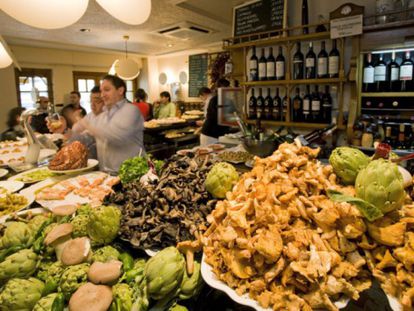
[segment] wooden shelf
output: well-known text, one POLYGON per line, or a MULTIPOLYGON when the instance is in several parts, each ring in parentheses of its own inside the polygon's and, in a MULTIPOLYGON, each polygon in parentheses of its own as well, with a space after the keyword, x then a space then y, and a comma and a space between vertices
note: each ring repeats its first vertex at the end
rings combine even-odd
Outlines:
POLYGON ((414 97, 414 92, 362 92, 361 95, 361 97, 414 97))
POLYGON ((342 78, 335 78, 331 79, 328 78, 324 79, 312 79, 290 80, 283 80, 261 81, 256 81, 242 82, 241 85, 246 86, 264 86, 285 85, 296 85, 303 84, 301 85, 312 84, 335 84, 343 82, 346 82, 346 79, 342 78))
POLYGON ((397 113, 402 112, 414 112, 414 109, 395 108, 369 108, 361 107, 361 110, 367 111, 380 112, 393 112, 397 113))
MULTIPOLYGON (((295 127, 300 128, 304 128, 321 129, 326 127, 330 125, 328 124, 313 123, 297 122, 292 122, 276 121, 262 120, 261 123, 265 125, 280 126, 295 127)), ((256 124, 256 120, 247 120, 248 125, 249 124, 256 124)))
MULTIPOLYGON (((289 42, 306 41, 315 41, 319 40, 330 39, 330 32, 321 32, 319 33, 313 33, 305 35, 286 36, 270 37, 260 38, 260 39, 228 45, 224 44, 223 49, 228 50, 236 49, 253 46, 266 46, 282 44, 289 42)), ((243 40, 240 38, 230 38, 224 40, 224 42, 228 41, 243 40)))

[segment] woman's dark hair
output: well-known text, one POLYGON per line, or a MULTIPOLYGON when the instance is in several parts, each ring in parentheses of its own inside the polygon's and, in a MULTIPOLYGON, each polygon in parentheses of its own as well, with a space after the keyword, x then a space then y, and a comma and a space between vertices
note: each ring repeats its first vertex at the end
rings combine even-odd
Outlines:
POLYGON ((212 93, 212 91, 207 87, 201 87, 199 90, 198 94, 199 96, 203 95, 207 95, 212 93))
POLYGON ((140 88, 138 89, 137 89, 134 95, 135 99, 138 101, 146 101, 147 97, 147 95, 144 89, 140 88))
POLYGON ((118 89, 121 87, 125 88, 124 89, 123 95, 125 98, 126 89, 126 85, 124 81, 120 78, 116 76, 112 75, 107 75, 103 77, 103 80, 107 80, 110 81, 113 86, 117 89, 118 89))
POLYGON ((90 92, 93 93, 100 93, 100 87, 98 86, 94 86, 91 90, 90 92))
POLYGON ((169 92, 165 91, 164 91, 160 93, 160 97, 167 97, 170 103, 171 101, 171 97, 169 92))
POLYGON ((13 128, 14 126, 18 125, 17 118, 19 116, 25 111, 25 108, 19 107, 15 107, 10 110, 8 116, 7 125, 9 128, 13 128))

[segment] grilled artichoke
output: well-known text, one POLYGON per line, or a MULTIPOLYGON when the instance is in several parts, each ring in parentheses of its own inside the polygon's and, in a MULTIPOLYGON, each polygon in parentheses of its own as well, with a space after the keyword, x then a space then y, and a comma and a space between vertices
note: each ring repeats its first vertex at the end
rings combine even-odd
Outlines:
POLYGON ((33 234, 30 227, 26 223, 20 222, 11 222, 7 227, 3 235, 0 240, 0 250, 19 245, 24 245, 29 248, 33 241, 33 234))
POLYGON ((89 269, 89 264, 84 263, 77 265, 69 266, 64 270, 59 283, 59 291, 63 293, 67 301, 75 291, 82 285, 86 283, 88 278, 87 273, 89 269))
POLYGON ((182 281, 185 269, 186 269, 184 258, 175 247, 169 247, 164 249, 148 260, 144 272, 145 278, 147 282, 148 295, 155 300, 160 300, 171 295, 172 297, 176 295, 182 281))
POLYGON ((37 302, 41 297, 44 286, 43 282, 34 278, 24 279, 15 278, 10 280, 9 280, 3 289, 0 295, 0 307, 2 311, 31 311, 37 302))
POLYGON ((212 195, 216 198, 225 198, 227 192, 232 190, 233 186, 237 181, 239 177, 237 172, 235 168, 230 164, 223 162, 221 162, 214 165, 207 175, 205 183, 206 190, 212 195))
POLYGON ((7 257, 4 261, 0 263, 0 282, 13 278, 19 278, 17 277, 25 278, 30 276, 36 271, 38 261, 38 257, 36 253, 29 249, 23 249, 18 252, 11 255, 7 257))
POLYGON ((52 293, 40 299, 36 304, 33 309, 33 311, 52 311, 52 306, 54 301, 58 294, 56 293, 52 293))
POLYGON ((341 180, 345 184, 354 184, 357 176, 360 170, 366 167, 370 163, 370 158, 361 151, 357 149, 349 147, 337 147, 332 153, 329 159, 329 163, 332 165, 334 172, 341 180))
POLYGON ((372 161, 365 169, 360 171, 356 179, 355 187, 357 197, 366 201, 377 207, 385 214, 402 206, 405 196, 403 178, 396 165, 389 161, 382 159, 372 161))
POLYGON ((113 206, 100 206, 100 207, 93 209, 90 214, 90 217, 87 229, 87 233, 93 242, 98 245, 111 243, 115 238, 119 230, 121 213, 119 209, 113 206))
POLYGON ((193 274, 189 276, 185 270, 184 275, 182 282, 180 286, 180 291, 179 298, 182 300, 189 299, 197 295, 198 295, 202 288, 203 284, 203 280, 201 274, 201 268, 200 264, 196 261, 194 263, 194 270, 193 274))
POLYGON ((100 262, 105 263, 111 260, 118 260, 118 256, 121 254, 116 249, 111 246, 105 246, 101 248, 100 248, 93 252, 92 259, 93 262, 100 262))

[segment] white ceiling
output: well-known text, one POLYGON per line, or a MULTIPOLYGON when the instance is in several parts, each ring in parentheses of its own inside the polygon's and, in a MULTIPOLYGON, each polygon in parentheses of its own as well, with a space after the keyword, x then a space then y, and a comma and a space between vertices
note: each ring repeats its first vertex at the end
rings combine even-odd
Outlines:
POLYGON ((9 44, 19 44, 54 47, 59 48, 64 44, 66 48, 70 46, 94 48, 123 51, 125 47, 123 37, 129 34, 128 51, 145 55, 160 55, 190 49, 216 47, 220 45, 223 38, 231 36, 232 22, 232 8, 236 5, 247 1, 239 0, 152 0, 152 9, 150 17, 143 25, 133 26, 122 23, 111 16, 94 1, 90 0, 88 8, 85 14, 78 22, 66 28, 55 30, 44 30, 31 27, 17 21, 0 10, 0 35, 3 35, 9 44), (191 40, 184 41, 174 38, 165 37, 155 33, 156 31, 185 21, 210 29, 214 30, 212 34, 194 36, 191 40), (80 32, 81 28, 89 28, 91 32, 80 32), (172 47, 167 46, 172 43, 172 47))

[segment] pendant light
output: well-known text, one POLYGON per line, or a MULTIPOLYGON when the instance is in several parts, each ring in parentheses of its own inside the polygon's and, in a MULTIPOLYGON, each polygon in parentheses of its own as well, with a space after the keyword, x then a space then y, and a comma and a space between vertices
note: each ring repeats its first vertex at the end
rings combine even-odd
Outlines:
POLYGON ((144 23, 148 18, 151 12, 151 0, 96 0, 109 14, 121 21, 127 24, 134 25, 138 25, 144 23))
POLYGON ((87 8, 89 0, 52 0, 54 1, 46 0, 32 0, 28 1, 10 0, 0 0, 0 9, 4 11, 7 14, 19 21, 33 27, 45 29, 55 29, 67 27, 78 21, 84 14, 87 8))
POLYGON ((14 64, 20 71, 21 69, 16 59, 5 41, 1 35, 0 38, 0 68, 5 68, 9 67, 14 61, 14 64))
POLYGON ((133 60, 128 58, 127 41, 129 40, 129 36, 122 36, 125 41, 125 59, 121 59, 114 62, 113 66, 118 77, 119 76, 121 79, 126 80, 133 80, 139 75, 140 71, 139 65, 133 60))

